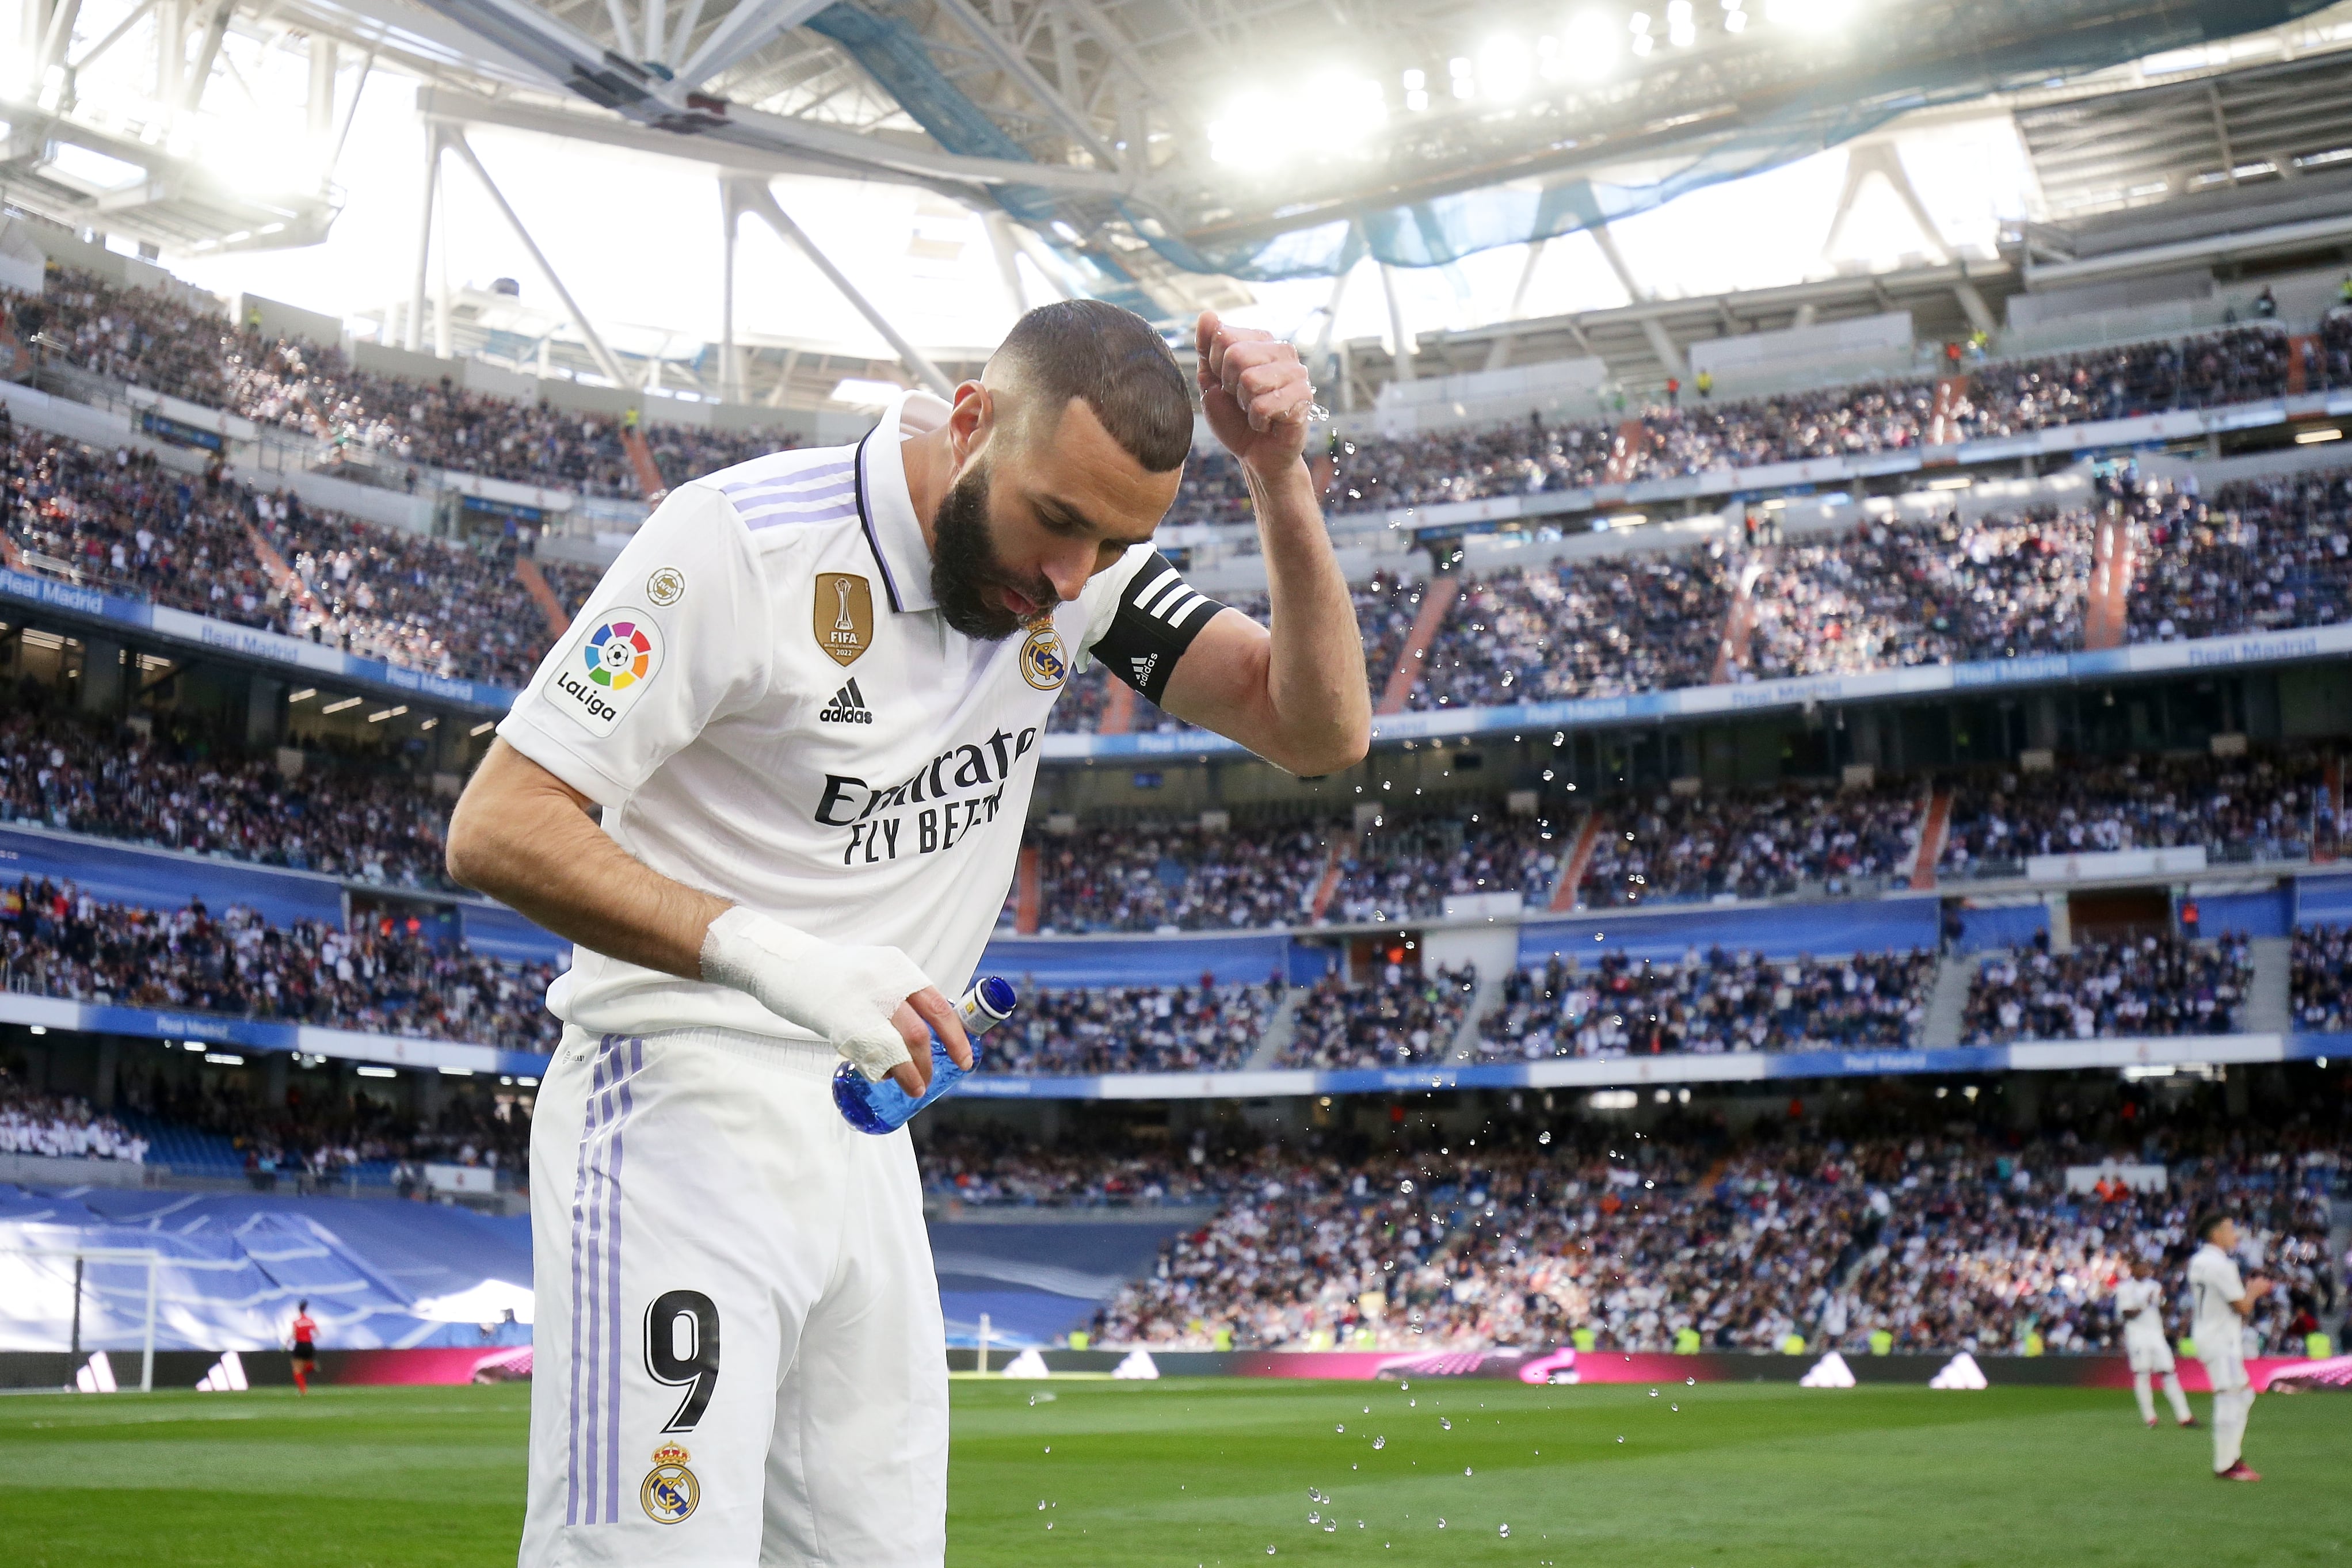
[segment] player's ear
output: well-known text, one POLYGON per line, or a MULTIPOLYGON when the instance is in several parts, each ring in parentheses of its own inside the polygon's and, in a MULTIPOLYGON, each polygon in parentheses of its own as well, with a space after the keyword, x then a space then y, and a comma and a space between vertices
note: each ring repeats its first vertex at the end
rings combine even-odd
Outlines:
POLYGON ((1001 411, 996 393, 977 379, 965 381, 955 389, 949 424, 953 455, 959 466, 987 439, 998 422, 1001 411))

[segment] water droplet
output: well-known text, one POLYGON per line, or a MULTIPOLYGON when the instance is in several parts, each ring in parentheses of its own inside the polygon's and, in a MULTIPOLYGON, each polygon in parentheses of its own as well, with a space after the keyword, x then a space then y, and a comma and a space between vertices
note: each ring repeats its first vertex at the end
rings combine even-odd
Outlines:
POLYGON ((1376 1451, 1385 1448, 1385 1436, 1377 1436, 1373 1441, 1372 1446, 1376 1451))
POLYGON ((1336 1520, 1324 1524, 1323 1528, 1326 1532, 1335 1532, 1338 1528, 1336 1520))
POLYGON ((1507 1538, 1510 1533, 1510 1528, 1507 1523, 1502 1523, 1499 1527, 1499 1535, 1504 1538, 1507 1538))
POLYGON ((1417 1399, 1409 1400, 1409 1407, 1417 1407, 1417 1399))
POLYGON ((1619 1435, 1615 1440, 1620 1444, 1624 1443, 1625 1438, 1622 1435, 1619 1435))
POLYGON ((1474 1472, 1470 1467, 1465 1467, 1465 1477, 1471 1477, 1474 1472))
POLYGON ((1446 1529, 1446 1521, 1442 1517, 1437 1520, 1437 1523, 1436 1527, 1441 1530, 1446 1529))
POLYGON ((1336 1426, 1335 1429, 1338 1433, 1344 1434, 1345 1428, 1343 1424, 1336 1426))
POLYGON ((1051 1450, 1050 1445, 1044 1446, 1044 1452, 1046 1454, 1050 1454, 1051 1450))
POLYGON ((1685 1382, 1687 1386, 1695 1386, 1696 1380, 1695 1376, 1686 1376, 1685 1382))
POLYGON ((1369 1406, 1362 1406, 1362 1413, 1369 1414, 1369 1406))
POLYGON ((1655 1398, 1661 1396, 1659 1389, 1654 1387, 1649 1392, 1649 1397, 1655 1398))
POLYGON ((1441 1416, 1441 1427, 1445 1430, 1451 1430, 1451 1423, 1450 1418, 1441 1416))
POLYGON ((1039 1511, 1045 1511, 1048 1506, 1045 1500, 1041 1500, 1037 1506, 1039 1511))
POLYGON ((1311 1511, 1307 1517, 1307 1522, 1311 1525, 1322 1523, 1319 1512, 1311 1511))
POLYGON ((1275 1545, 1269 1544, 1266 1549, 1266 1555, 1276 1555, 1276 1549, 1275 1545))
POLYGON ((1678 1404, 1670 1404, 1670 1412, 1674 1412, 1678 1413, 1679 1407, 1678 1404))
POLYGON ((1409 1392, 1410 1388, 1410 1382, 1401 1382, 1401 1391, 1409 1392))
POLYGON ((1414 1184, 1410 1178, 1401 1181, 1399 1190, 1403 1194, 1410 1195, 1415 1191, 1414 1184))
POLYGON ((1548 1145, 1552 1140, 1552 1135, 1548 1130, 1539 1134, 1538 1140, 1539 1145, 1548 1145))
POLYGON ((1045 1525, 1046 1531, 1051 1531, 1055 1526, 1054 1521, 1050 1521, 1045 1525))

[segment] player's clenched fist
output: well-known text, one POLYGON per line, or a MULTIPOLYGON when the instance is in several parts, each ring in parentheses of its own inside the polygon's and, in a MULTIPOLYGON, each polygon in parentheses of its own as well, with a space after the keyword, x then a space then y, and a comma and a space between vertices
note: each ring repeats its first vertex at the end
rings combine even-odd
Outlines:
POLYGON ((847 946, 830 943, 739 904, 711 921, 704 940, 700 965, 704 979, 745 992, 774 1013, 828 1041, 871 1082, 889 1076, 911 1095, 920 1096, 930 1078, 929 1031, 935 1030, 959 1066, 971 1066, 971 1046, 951 1005, 914 962, 896 946, 847 946))
POLYGON ((1209 423, 1220 440, 1245 465, 1265 474, 1297 460, 1304 449, 1314 403, 1314 390, 1294 346, 1264 330, 1223 325, 1214 311, 1203 311, 1197 321, 1198 382, 1209 423))

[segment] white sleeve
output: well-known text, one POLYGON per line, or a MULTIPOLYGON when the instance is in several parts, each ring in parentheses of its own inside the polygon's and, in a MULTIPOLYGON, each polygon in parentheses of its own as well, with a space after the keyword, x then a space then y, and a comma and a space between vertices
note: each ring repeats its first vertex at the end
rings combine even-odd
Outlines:
POLYGON ((601 805, 616 806, 625 802, 668 758, 693 740, 716 716, 756 699, 768 685, 774 639, 761 560, 734 507, 713 487, 697 483, 675 490, 633 538, 499 727, 509 745, 601 805))

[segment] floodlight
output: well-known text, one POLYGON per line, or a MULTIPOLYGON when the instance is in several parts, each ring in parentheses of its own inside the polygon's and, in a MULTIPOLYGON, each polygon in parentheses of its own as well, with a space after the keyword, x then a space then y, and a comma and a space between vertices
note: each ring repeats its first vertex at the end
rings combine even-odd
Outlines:
POLYGON ((1217 162, 1245 170, 1261 170, 1272 167, 1292 151, 1289 139, 1277 131, 1292 119, 1290 110, 1264 90, 1252 90, 1231 100, 1223 113, 1207 125, 1212 158, 1217 162))
POLYGON ((1563 49, 1570 70, 1587 79, 1599 79, 1616 65, 1622 48, 1621 35, 1608 14, 1596 10, 1586 10, 1570 16, 1563 30, 1563 49))
POLYGON ((1507 101, 1524 95, 1532 82, 1533 64, 1525 42, 1517 38, 1506 36, 1492 40, 1479 52, 1477 74, 1480 86, 1488 97, 1507 101))
POLYGON ((1304 94, 1310 120, 1330 144, 1343 148, 1356 146, 1383 128, 1389 116, 1382 87, 1375 80, 1335 72, 1318 77, 1307 85, 1304 94))

